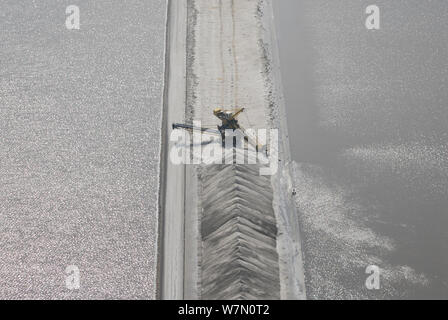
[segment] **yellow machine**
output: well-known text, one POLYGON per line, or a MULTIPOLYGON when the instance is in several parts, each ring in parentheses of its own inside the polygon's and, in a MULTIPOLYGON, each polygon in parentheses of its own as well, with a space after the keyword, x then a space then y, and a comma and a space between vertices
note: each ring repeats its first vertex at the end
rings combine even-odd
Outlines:
POLYGON ((191 125, 174 123, 172 126, 174 130, 178 128, 189 130, 191 131, 195 130, 203 132, 206 134, 220 134, 224 145, 225 137, 225 130, 239 130, 243 135, 245 142, 249 143, 255 147, 257 151, 262 150, 262 146, 256 142, 253 138, 249 137, 244 128, 238 122, 237 118, 244 110, 244 108, 239 108, 235 110, 224 110, 220 108, 214 108, 213 113, 217 118, 221 120, 221 125, 217 125, 217 130, 201 127, 196 127, 191 125))
POLYGON ((221 108, 218 108, 214 109, 213 113, 216 117, 222 121, 222 125, 217 127, 220 132, 229 129, 236 130, 241 129, 237 119, 238 115, 242 113, 244 110, 244 108, 237 109, 235 112, 227 110, 222 110, 221 108))

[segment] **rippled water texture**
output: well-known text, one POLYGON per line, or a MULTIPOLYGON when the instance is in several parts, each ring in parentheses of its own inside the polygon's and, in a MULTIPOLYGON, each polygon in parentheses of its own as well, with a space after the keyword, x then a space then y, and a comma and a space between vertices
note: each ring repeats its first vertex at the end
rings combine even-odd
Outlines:
POLYGON ((3 0, 0 4, 0 207, 0 298, 155 298, 156 269, 161 101, 163 86, 163 73, 166 9, 164 0, 139 1, 101 0, 80 1, 80 30, 66 30, 66 7, 75 2, 48 0, 31 1, 3 0), (66 268, 69 264, 77 266, 80 272, 80 289, 71 291, 66 288, 66 268))
POLYGON ((381 30, 368 31, 364 25, 367 2, 347 0, 284 0, 277 2, 277 21, 280 40, 282 70, 288 114, 288 123, 293 157, 298 162, 296 169, 297 200, 303 232, 309 298, 448 298, 448 64, 448 4, 443 1, 375 1, 381 11, 381 30), (377 291, 367 291, 364 285, 365 269, 368 264, 377 264, 382 270, 382 288, 377 291))

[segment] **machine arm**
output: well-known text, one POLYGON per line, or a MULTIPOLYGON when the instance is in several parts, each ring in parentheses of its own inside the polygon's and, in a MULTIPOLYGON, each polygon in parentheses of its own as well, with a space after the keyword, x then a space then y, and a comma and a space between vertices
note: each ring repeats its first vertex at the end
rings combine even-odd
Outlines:
POLYGON ((264 146, 258 143, 256 137, 252 137, 248 135, 246 130, 241 126, 240 125, 239 130, 243 133, 244 137, 244 140, 248 143, 252 145, 258 151, 262 151, 263 149, 266 153, 266 154, 268 153, 267 146, 264 146))
POLYGON ((212 134, 221 136, 220 130, 207 128, 202 127, 198 127, 191 125, 175 123, 173 123, 172 126, 173 130, 176 129, 182 129, 194 131, 198 131, 202 132, 206 134, 212 134))
POLYGON ((231 119, 235 119, 243 112, 245 108, 241 108, 239 109, 232 115, 231 119))

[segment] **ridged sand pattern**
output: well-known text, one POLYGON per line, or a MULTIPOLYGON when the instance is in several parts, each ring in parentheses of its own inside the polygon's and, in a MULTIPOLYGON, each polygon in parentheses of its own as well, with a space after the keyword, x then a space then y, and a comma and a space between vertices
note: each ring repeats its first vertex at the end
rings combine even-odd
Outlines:
POLYGON ((200 169, 202 193, 201 240, 202 247, 201 280, 201 299, 280 299, 279 265, 276 248, 276 240, 277 230, 272 203, 273 199, 270 177, 259 175, 259 165, 209 165, 200 169))

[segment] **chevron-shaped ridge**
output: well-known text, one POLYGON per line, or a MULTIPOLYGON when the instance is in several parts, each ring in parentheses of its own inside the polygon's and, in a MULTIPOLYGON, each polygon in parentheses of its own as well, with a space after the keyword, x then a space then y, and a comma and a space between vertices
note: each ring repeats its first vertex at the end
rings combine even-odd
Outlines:
POLYGON ((280 293, 278 257, 276 246, 277 228, 272 204, 273 194, 269 177, 259 175, 259 167, 255 165, 210 165, 202 168, 200 174, 201 188, 201 205, 202 209, 201 222, 202 257, 201 270, 201 299, 280 299, 280 293))

